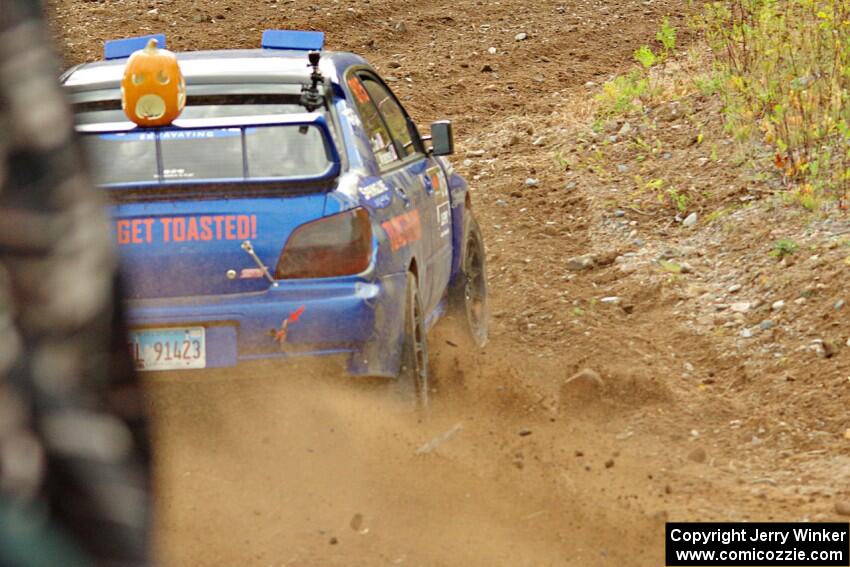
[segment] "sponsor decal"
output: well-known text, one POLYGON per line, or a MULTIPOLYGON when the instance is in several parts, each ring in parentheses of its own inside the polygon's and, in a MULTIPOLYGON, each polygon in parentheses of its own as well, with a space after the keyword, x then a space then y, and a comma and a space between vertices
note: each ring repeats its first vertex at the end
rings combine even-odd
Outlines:
POLYGON ((362 128, 362 122, 360 118, 354 110, 350 107, 346 106, 343 110, 340 111, 340 114, 348 120, 354 128, 362 128))
POLYGON ((392 251, 396 251, 414 242, 418 241, 421 237, 421 227, 420 218, 418 210, 414 210, 409 212, 395 217, 386 221, 381 225, 388 235, 392 251))
POLYGON ((440 228, 440 237, 444 238, 450 235, 451 216, 449 199, 448 194, 448 185, 444 174, 441 167, 437 166, 428 169, 426 172, 425 185, 433 193, 435 204, 438 224, 440 228))
POLYGON ((380 131, 376 131, 370 139, 372 150, 380 166, 384 166, 398 159, 398 157, 395 146, 391 140, 385 142, 380 131))
POLYGON ((381 142, 373 140, 373 149, 380 166, 388 165, 397 159, 395 150, 393 146, 389 146, 384 149, 377 149, 374 147, 381 148, 382 146, 381 142))
POLYGON ((199 139, 226 138, 237 137, 241 136, 241 130, 238 128, 229 128, 225 129, 203 130, 186 130, 164 131, 159 132, 159 136, 161 141, 176 140, 199 139))
POLYGON ((363 187, 359 188, 359 191, 362 196, 368 199, 373 199, 380 196, 385 193, 389 191, 389 188, 383 180, 380 180, 376 182, 363 187))
POLYGON ((237 137, 241 135, 241 130, 237 128, 229 128, 225 129, 185 130, 147 132, 136 132, 120 133, 102 134, 98 136, 99 139, 109 141, 154 141, 158 136, 162 141, 175 140, 190 140, 237 137))
POLYGON ((359 79, 355 77, 348 78, 348 85, 355 98, 358 103, 365 103, 370 101, 368 93, 363 86, 359 79))
POLYGON ((119 245, 125 245, 159 243, 178 243, 200 241, 231 241, 257 238, 257 215, 201 215, 203 216, 124 219, 115 222, 116 239, 119 245))
POLYGON ((177 179, 194 178, 196 173, 187 170, 183 168, 176 168, 172 169, 163 169, 163 179, 177 179))
POLYGON ((294 324, 298 321, 305 311, 305 307, 303 306, 289 314, 287 318, 283 320, 279 329, 271 331, 275 341, 282 345, 286 342, 290 325, 294 324))
POLYGON ((438 206, 437 210, 438 212, 438 219, 441 230, 440 236, 445 237, 450 234, 451 212, 449 203, 446 202, 438 206))
POLYGON ((390 188, 383 180, 379 180, 358 189, 363 202, 368 205, 377 208, 382 208, 390 204, 391 200, 390 188))
POLYGON ((360 118, 354 110, 354 109, 349 106, 347 106, 340 111, 340 115, 344 116, 355 130, 363 128, 363 122, 361 122, 360 118))
POLYGON ((448 199, 447 185, 445 181, 444 175, 440 167, 436 166, 429 168, 426 172, 426 180, 425 178, 426 188, 430 191, 432 191, 442 199, 448 199))

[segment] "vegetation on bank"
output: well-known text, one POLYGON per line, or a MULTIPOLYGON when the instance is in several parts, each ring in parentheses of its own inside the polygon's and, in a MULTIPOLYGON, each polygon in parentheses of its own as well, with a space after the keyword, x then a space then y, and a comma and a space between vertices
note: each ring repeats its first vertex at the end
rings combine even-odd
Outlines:
POLYGON ((713 85, 723 98, 727 128, 734 137, 743 141, 759 140, 774 148, 774 164, 795 188, 793 198, 808 208, 815 208, 822 198, 846 199, 850 188, 850 43, 850 0, 730 0, 707 4, 696 22, 697 28, 703 31, 714 56, 713 85))
MULTIPOLYGON (((711 53, 703 62, 703 73, 689 79, 703 94, 719 97, 722 102, 724 124, 728 134, 740 144, 745 153, 770 153, 772 166, 785 185, 787 200, 811 210, 819 210, 824 204, 837 202, 843 209, 850 194, 850 25, 850 0, 720 0, 705 4, 692 19, 692 26, 703 40, 700 51, 711 53)), ((653 83, 653 68, 665 64, 676 52, 676 30, 665 20, 656 37, 658 45, 642 47, 635 52, 635 69, 606 83, 596 99, 598 124, 639 110, 661 94, 660 86, 653 83)))

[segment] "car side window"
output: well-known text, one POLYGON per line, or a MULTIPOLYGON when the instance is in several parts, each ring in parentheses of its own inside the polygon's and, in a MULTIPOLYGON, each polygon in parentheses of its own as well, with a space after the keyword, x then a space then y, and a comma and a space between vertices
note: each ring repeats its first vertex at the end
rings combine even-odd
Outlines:
POLYGON ((398 144, 397 150, 401 153, 402 159, 416 153, 416 149, 405 112, 390 92, 379 82, 364 74, 361 79, 372 100, 383 117, 392 137, 398 144))
POLYGON ((360 79, 353 74, 347 79, 348 86, 353 95, 355 104, 379 166, 384 167, 399 159, 396 147, 384 121, 360 79))

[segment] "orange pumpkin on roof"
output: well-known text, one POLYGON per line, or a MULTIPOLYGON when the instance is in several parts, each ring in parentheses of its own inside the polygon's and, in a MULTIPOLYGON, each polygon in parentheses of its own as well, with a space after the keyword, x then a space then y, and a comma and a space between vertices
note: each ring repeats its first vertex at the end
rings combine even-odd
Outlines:
POLYGON ((180 114, 185 106, 186 98, 186 90, 185 81, 174 53, 167 50, 158 48, 156 39, 151 39, 145 48, 133 53, 127 62, 121 84, 122 100, 122 108, 129 119, 140 126, 147 127, 165 126, 171 124, 180 114))

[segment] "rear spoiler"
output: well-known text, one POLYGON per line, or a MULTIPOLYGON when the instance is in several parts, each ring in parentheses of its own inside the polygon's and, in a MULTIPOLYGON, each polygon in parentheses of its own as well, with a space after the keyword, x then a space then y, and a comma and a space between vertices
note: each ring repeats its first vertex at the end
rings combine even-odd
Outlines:
POLYGON ((130 122, 90 124, 76 125, 76 131, 83 136, 131 136, 135 139, 149 139, 156 142, 158 159, 157 170, 157 180, 123 183, 106 184, 101 186, 111 189, 138 189, 195 185, 249 184, 266 185, 273 183, 288 183, 315 184, 330 181, 339 176, 341 169, 341 159, 330 132, 325 116, 318 113, 295 113, 297 114, 194 119, 178 119, 171 126, 158 128, 142 128, 130 122), (315 127, 321 131, 329 166, 322 174, 314 176, 275 178, 263 177, 249 177, 246 153, 243 149, 243 176, 219 179, 165 179, 159 146, 163 140, 196 137, 202 138, 205 131, 219 131, 223 129, 240 130, 244 142, 246 129, 276 126, 294 126, 315 127))
POLYGON ((315 125, 327 129, 327 123, 325 117, 319 113, 299 113, 250 116, 185 119, 177 118, 171 126, 156 128, 143 128, 131 122, 100 123, 80 124, 76 126, 77 132, 81 134, 100 133, 98 134, 114 133, 143 132, 153 134, 166 131, 195 130, 229 128, 294 125, 315 125))

